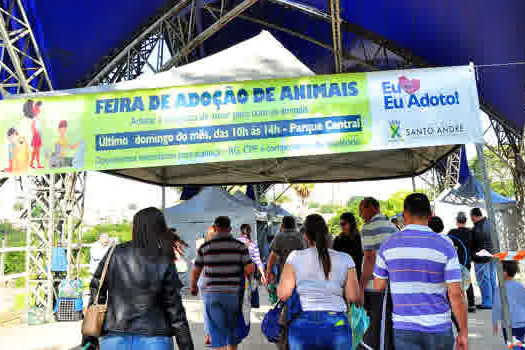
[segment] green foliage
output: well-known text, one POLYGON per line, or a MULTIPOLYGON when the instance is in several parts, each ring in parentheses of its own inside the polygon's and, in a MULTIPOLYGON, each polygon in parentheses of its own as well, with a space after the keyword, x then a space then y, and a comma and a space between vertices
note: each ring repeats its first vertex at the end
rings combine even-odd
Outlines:
POLYGON ((18 312, 24 310, 26 307, 26 293, 22 293, 15 295, 15 297, 13 309, 12 311, 14 312, 18 312))
POLYGON ((320 204, 316 202, 312 202, 308 203, 308 208, 311 209, 316 209, 320 207, 320 204))
POLYGON ((7 236, 6 247, 18 247, 26 245, 26 232, 19 229, 15 227, 10 223, 0 223, 0 239, 3 239, 5 234, 7 236))
POLYGON ((275 203, 279 205, 281 204, 288 203, 292 201, 290 197, 284 194, 283 194, 275 200, 275 203))
POLYGON ((103 224, 97 225, 92 228, 88 231, 83 234, 83 243, 93 243, 97 241, 101 233, 107 233, 110 238, 118 238, 119 242, 123 242, 130 241, 132 238, 131 224, 127 222, 115 224, 103 224))
MULTIPOLYGON (((492 190, 506 197, 515 197, 515 191, 513 179, 511 171, 507 163, 501 160, 499 157, 489 150, 485 150, 484 155, 490 186, 492 190)), ((482 180, 482 174, 481 165, 478 156, 469 162, 469 168, 478 179, 482 180)))
MULTIPOLYGON (((336 215, 328 222, 330 232, 334 235, 340 234, 339 218, 341 214, 345 212, 349 212, 353 213, 356 217, 359 229, 361 229, 363 222, 359 215, 359 205, 363 198, 364 197, 353 197, 348 200, 346 207, 340 208, 336 211, 336 215)), ((409 191, 398 191, 386 200, 379 200, 382 213, 390 217, 398 213, 403 211, 403 203, 406 196, 412 192, 409 191)))
POLYGON ((4 273, 6 274, 21 273, 25 271, 26 263, 26 252, 10 252, 5 254, 5 258, 4 273))
POLYGON ((332 204, 323 204, 318 207, 318 211, 323 214, 327 214, 336 213, 340 208, 341 210, 341 206, 332 204))

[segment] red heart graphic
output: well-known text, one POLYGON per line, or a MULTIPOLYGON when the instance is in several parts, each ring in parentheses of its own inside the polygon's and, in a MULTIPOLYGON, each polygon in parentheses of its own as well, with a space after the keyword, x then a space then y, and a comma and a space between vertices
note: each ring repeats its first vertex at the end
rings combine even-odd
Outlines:
POLYGON ((420 80, 418 79, 414 79, 410 80, 404 76, 399 77, 399 84, 402 89, 407 93, 409 94, 413 94, 419 90, 420 88, 420 80))

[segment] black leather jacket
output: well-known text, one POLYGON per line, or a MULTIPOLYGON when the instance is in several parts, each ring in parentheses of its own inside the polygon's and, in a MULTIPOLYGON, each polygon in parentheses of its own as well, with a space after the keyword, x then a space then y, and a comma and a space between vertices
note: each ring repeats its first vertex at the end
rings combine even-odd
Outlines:
MULTIPOLYGON (((107 295, 108 308, 105 320, 103 334, 110 332, 122 332, 150 336, 175 336, 179 350, 193 350, 194 347, 180 293, 181 283, 178 277, 174 263, 168 259, 158 262, 153 262, 138 252, 136 248, 132 247, 131 242, 127 242, 116 246, 110 261, 107 274, 101 290, 99 303, 104 303, 107 295)), ((101 261, 91 281, 90 288, 92 297, 90 305, 98 289, 104 264, 107 259, 107 254, 101 261)))

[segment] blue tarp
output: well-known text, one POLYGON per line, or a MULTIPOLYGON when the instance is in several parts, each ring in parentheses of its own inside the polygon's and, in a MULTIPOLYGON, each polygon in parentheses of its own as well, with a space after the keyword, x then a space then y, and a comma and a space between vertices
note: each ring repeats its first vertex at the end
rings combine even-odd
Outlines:
MULTIPOLYGON (((464 65, 471 61, 479 65, 525 61, 525 0, 494 1, 490 0, 429 0, 425 1, 403 0, 341 0, 342 14, 343 19, 402 47, 436 66, 464 65)), ((95 66, 122 46, 158 13, 177 1, 163 0, 99 0, 81 1, 59 0, 23 0, 36 30, 37 39, 45 57, 55 89, 73 88, 95 70, 95 66)), ((480 96, 488 103, 512 125, 520 130, 525 125, 524 98, 525 65, 518 66, 486 67, 478 69, 480 96)), ((247 11, 251 15, 302 33, 329 44, 332 38, 330 23, 294 10, 284 8, 269 1, 262 1, 247 11)), ((317 73, 333 73, 333 59, 330 51, 303 40, 275 30, 268 29, 289 50, 317 73)), ((264 27, 237 19, 206 41, 201 53, 212 54, 258 33, 264 27)), ((296 2, 327 12, 329 2, 324 0, 305 0, 296 2)), ((343 40, 347 48, 354 37, 352 33, 343 33, 343 40)), ((214 19, 204 10, 202 23, 209 23, 214 19)))
MULTIPOLYGON (((443 201, 448 202, 447 199, 454 198, 455 201, 459 198, 467 198, 471 200, 484 200, 485 197, 482 183, 476 177, 471 175, 466 181, 457 188, 451 190, 449 194, 445 197, 443 201)), ((514 204, 516 200, 509 198, 505 197, 491 190, 491 195, 493 204, 514 204)))

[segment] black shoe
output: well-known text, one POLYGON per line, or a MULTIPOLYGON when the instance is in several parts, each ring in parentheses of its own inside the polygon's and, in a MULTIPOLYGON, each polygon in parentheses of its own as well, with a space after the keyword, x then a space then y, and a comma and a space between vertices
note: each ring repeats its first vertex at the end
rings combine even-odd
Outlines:
POLYGON ((471 313, 475 313, 476 311, 476 307, 474 306, 470 306, 472 307, 468 307, 468 312, 471 313))

